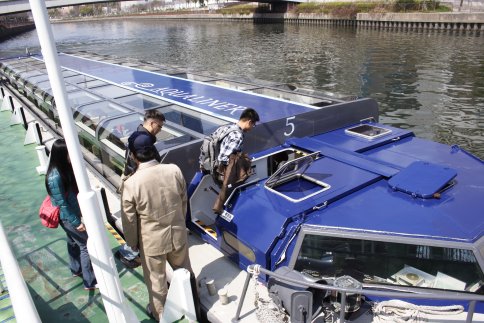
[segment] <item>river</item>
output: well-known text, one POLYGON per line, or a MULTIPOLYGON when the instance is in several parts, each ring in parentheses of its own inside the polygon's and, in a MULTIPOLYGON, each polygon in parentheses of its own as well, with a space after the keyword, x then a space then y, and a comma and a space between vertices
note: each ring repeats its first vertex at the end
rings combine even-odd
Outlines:
MULTIPOLYGON (((484 159, 484 36, 470 32, 446 31, 403 31, 286 24, 255 24, 246 22, 188 21, 182 20, 174 21, 139 19, 121 20, 111 20, 53 24, 53 29, 59 51, 82 50, 105 54, 134 58, 195 69, 201 69, 279 82, 290 83, 303 87, 362 97, 372 97, 380 103, 380 122, 414 131, 417 136, 447 144, 456 144, 484 159)), ((0 57, 23 54, 27 46, 32 53, 40 51, 36 32, 32 31, 0 44, 0 57)))

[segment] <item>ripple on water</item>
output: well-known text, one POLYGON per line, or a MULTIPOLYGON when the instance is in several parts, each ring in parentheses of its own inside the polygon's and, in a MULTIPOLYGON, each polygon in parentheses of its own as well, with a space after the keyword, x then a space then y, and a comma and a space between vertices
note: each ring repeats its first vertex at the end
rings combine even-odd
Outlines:
MULTIPOLYGON (((482 130, 472 128, 472 124, 483 126, 484 122, 484 62, 482 54, 484 38, 471 32, 370 30, 361 28, 272 24, 258 24, 232 22, 129 20, 94 21, 87 23, 57 23, 53 27, 59 50, 84 50, 104 54, 141 59, 169 65, 177 65, 241 76, 295 84, 305 87, 376 99, 380 105, 381 119, 393 125, 416 130, 422 137, 457 144, 484 158, 484 146, 472 143, 477 136, 477 142, 482 142, 482 130), (459 114, 454 110, 465 110, 465 117, 459 114), (457 116, 454 123, 451 116, 457 116)), ((36 34, 32 32, 2 43, 2 53, 23 53, 25 47, 38 48, 36 34)))

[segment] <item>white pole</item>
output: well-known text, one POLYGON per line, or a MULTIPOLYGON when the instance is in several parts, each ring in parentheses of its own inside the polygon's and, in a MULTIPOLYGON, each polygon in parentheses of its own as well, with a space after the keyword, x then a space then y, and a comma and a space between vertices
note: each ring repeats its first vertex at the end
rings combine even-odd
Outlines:
POLYGON ((114 262, 114 258, 108 243, 98 201, 95 194, 90 186, 74 122, 72 116, 72 112, 69 106, 64 82, 62 76, 52 30, 48 18, 45 2, 41 0, 29 0, 38 36, 46 66, 65 140, 68 147, 69 155, 73 168, 79 190, 78 199, 86 228, 89 236, 88 243, 88 249, 91 259, 108 319, 112 323, 139 322, 126 301, 121 286, 118 273, 114 262))
POLYGON ((27 286, 24 280, 15 256, 12 251, 3 227, 0 221, 0 257, 1 263, 15 315, 15 320, 18 322, 22 322, 41 323, 41 321, 27 286))

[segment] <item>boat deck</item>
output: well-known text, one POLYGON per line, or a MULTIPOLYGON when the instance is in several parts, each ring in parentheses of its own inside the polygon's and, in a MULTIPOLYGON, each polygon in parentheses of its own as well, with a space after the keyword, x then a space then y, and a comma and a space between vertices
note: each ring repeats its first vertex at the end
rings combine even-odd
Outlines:
MULTIPOLYGON (((38 209, 45 195, 44 176, 40 176, 35 172, 38 161, 33 145, 23 146, 25 131, 21 126, 9 126, 11 113, 0 113, 0 131, 2 135, 2 144, 0 150, 2 157, 0 196, 0 218, 24 278, 28 286, 42 322, 64 322, 68 321, 85 322, 107 322, 100 293, 96 291, 84 291, 81 279, 71 276, 68 266, 68 259, 66 247, 65 234, 62 229, 49 229, 42 226, 38 217, 38 209)), ((127 298, 140 321, 149 320, 144 310, 148 301, 146 289, 142 277, 141 267, 130 271, 117 261, 118 272, 127 298)), ((13 312, 12 308, 0 311, 2 322, 7 321, 13 312)), ((120 245, 113 235, 108 234, 113 253, 120 245)), ((4 308, 8 298, 1 299, 0 307, 4 308)), ((4 278, 0 277, 5 288, 4 278)), ((7 295, 7 291, 0 296, 7 295)))
MULTIPOLYGON (((107 322, 100 291, 84 291, 81 279, 71 276, 68 266, 65 233, 60 229, 49 229, 42 226, 38 217, 38 209, 45 195, 44 176, 39 176, 36 171, 39 162, 33 145, 24 146, 25 131, 21 125, 10 126, 11 113, 0 112, 0 127, 3 141, 0 147, 3 163, 0 169, 0 177, 3 184, 0 188, 0 218, 12 250, 15 255, 24 279, 27 284, 42 322, 68 321, 85 322, 107 322)), ((189 238, 191 262, 199 284, 199 293, 202 310, 211 322, 224 322, 229 318, 235 317, 246 274, 234 265, 217 250, 194 235, 190 234, 189 238), (224 287, 228 290, 229 304, 221 305, 216 294, 210 296, 204 282, 215 279, 216 290, 224 287)), ((140 322, 147 322, 151 319, 145 314, 145 306, 149 302, 141 267, 129 270, 115 258, 117 268, 126 298, 140 322)), ((254 306, 253 280, 251 280, 241 313, 240 322, 258 322, 254 306)), ((16 322, 7 291, 0 293, 0 322, 16 322)), ((113 255, 124 241, 107 223, 106 231, 113 255)), ((111 213, 118 213, 120 207, 119 196, 107 189, 107 199, 111 213)), ((92 187, 104 185, 92 173, 88 171, 92 187)), ((49 136, 43 133, 44 142, 49 146, 49 136)), ((6 290, 6 285, 0 269, 0 280, 6 290)), ((260 290, 262 296, 267 296, 266 291, 260 290)), ((27 121, 34 119, 27 114, 27 121)))

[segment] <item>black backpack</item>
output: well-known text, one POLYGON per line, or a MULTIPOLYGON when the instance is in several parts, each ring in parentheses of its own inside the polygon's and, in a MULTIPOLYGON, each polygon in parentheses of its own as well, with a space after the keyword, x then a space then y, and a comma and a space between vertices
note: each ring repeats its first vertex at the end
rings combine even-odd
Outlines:
POLYGON ((241 129, 236 125, 228 125, 219 127, 217 130, 210 135, 205 137, 202 143, 200 150, 200 155, 199 160, 200 164, 205 170, 210 172, 211 175, 218 166, 218 156, 220 152, 220 145, 222 141, 226 136, 235 131, 242 133, 241 129))

